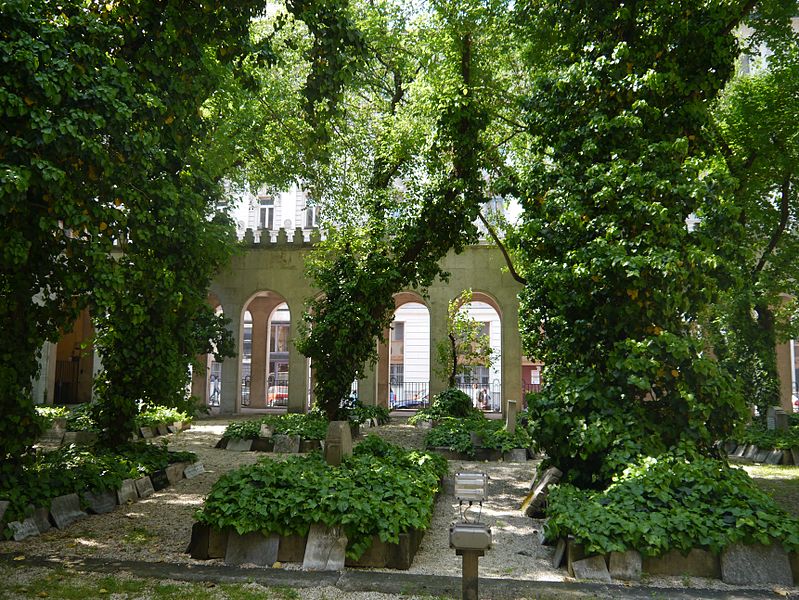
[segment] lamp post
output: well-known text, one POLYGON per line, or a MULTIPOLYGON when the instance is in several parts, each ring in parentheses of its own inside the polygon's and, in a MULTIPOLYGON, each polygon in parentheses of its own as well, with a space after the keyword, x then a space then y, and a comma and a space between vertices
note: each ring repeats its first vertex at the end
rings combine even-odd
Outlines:
POLYGON ((450 547, 456 550, 456 555, 462 556, 462 599, 467 600, 478 600, 478 565, 479 557, 484 556, 486 550, 491 548, 491 531, 488 526, 477 521, 469 521, 467 515, 469 510, 475 505, 479 506, 481 515, 483 501, 487 495, 487 484, 488 476, 484 473, 456 473, 455 478, 455 497, 459 501, 460 521, 455 523, 451 524, 449 534, 450 547))

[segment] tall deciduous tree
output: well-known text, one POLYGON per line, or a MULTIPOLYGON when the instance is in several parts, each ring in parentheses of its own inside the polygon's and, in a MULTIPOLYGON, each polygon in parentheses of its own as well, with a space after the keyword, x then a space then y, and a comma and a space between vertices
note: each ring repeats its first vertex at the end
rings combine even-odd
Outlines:
POLYGON ((732 74, 738 47, 733 31, 753 6, 747 2, 678 1, 615 3, 520 2, 517 9, 533 30, 551 32, 546 56, 552 68, 535 80, 523 114, 535 143, 520 190, 524 212, 516 243, 528 284, 522 294, 522 331, 527 354, 541 358, 547 366, 547 385, 531 402, 534 436, 553 462, 581 485, 603 485, 636 454, 655 455, 683 441, 709 452, 715 440, 725 437, 740 417, 743 404, 730 379, 708 352, 697 332, 697 314, 716 298, 720 273, 717 238, 705 234, 706 223, 690 233, 684 220, 709 206, 727 227, 714 235, 740 235, 726 171, 712 153, 704 133, 711 104, 732 74))
MULTIPOLYGON (((134 338, 107 356, 106 389, 121 387, 121 378, 137 379, 135 373, 148 370, 147 357, 158 349, 135 347, 135 336, 149 327, 157 339, 176 336, 184 361, 208 344, 182 334, 167 317, 177 315, 213 336, 220 332, 209 309, 187 297, 197 292, 225 254, 217 250, 208 262, 185 255, 185 250, 225 245, 226 233, 208 219, 208 208, 220 195, 213 181, 218 172, 191 152, 203 135, 200 105, 213 88, 222 63, 236 56, 248 42, 249 20, 264 4, 245 0, 218 4, 203 2, 190 12, 181 2, 128 1, 109 3, 24 1, 7 1, 0 7, 3 127, 0 133, 0 246, 0 338, 10 343, 0 356, 0 405, 5 416, 0 425, 0 463, 10 464, 36 436, 30 392, 40 346, 70 324, 79 310, 89 305, 100 318, 100 348, 111 351, 113 345, 103 343, 123 331, 134 338), (131 240, 123 261, 114 260, 114 242, 131 240), (117 329, 105 318, 112 313, 127 322, 117 329), (125 286, 142 291, 134 297, 125 294, 125 286), (164 318, 148 325, 150 315, 164 318), (183 259, 172 253, 178 249, 184 250, 183 259), (185 247, 181 236, 192 238, 185 247)), ((131 404, 140 397, 157 396, 155 390, 141 391, 148 379, 141 378, 138 397, 126 399, 115 417, 131 428, 131 404)), ((117 400, 109 400, 112 414, 117 400)))

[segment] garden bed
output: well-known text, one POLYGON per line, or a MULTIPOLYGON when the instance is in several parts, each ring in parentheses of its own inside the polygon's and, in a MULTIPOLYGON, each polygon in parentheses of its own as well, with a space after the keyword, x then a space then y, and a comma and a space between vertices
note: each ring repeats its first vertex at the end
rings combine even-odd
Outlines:
POLYGON ((197 518, 188 551, 195 558, 225 558, 226 562, 238 564, 242 547, 263 546, 265 551, 252 554, 273 557, 260 564, 268 566, 275 562, 304 560, 307 535, 319 527, 340 531, 347 540, 345 547, 347 564, 405 569, 409 568, 424 531, 429 525, 442 478, 447 471, 446 460, 436 455, 415 451, 406 451, 375 436, 367 436, 339 466, 328 465, 319 453, 290 457, 283 462, 262 458, 257 463, 225 474, 214 486, 197 518), (234 540, 235 548, 231 551, 230 540, 234 540))

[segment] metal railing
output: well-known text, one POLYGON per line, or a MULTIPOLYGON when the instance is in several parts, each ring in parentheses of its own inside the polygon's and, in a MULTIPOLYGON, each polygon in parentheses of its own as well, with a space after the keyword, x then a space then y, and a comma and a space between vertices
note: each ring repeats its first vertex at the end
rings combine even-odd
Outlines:
POLYGON ((429 381, 417 382, 392 379, 390 382, 389 401, 389 410, 418 410, 426 407, 430 405, 429 390, 429 381))
POLYGON ((500 413, 502 405, 502 388, 501 383, 497 378, 490 383, 483 380, 474 380, 464 379, 456 383, 456 387, 462 391, 472 399, 473 406, 487 412, 491 412, 500 413))

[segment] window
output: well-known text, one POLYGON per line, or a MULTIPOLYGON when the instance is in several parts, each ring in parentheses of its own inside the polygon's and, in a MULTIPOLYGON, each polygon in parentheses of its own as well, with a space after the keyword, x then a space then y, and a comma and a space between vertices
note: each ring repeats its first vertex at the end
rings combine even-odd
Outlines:
POLYGON ((393 385, 402 385, 404 381, 404 364, 390 364, 390 383, 393 385))
POLYGON ((317 215, 318 207, 306 204, 305 211, 305 228, 309 229, 318 227, 317 219, 317 215))
POLYGON ((270 335, 270 352, 288 352, 289 324, 287 323, 272 323, 270 335))
POLYGON ((391 328, 392 333, 391 338, 392 341, 404 341, 404 322, 400 321, 395 321, 391 328))
POLYGON ((258 198, 259 210, 259 214, 258 227, 261 229, 266 229, 270 230, 274 229, 274 225, 275 211, 273 198, 269 196, 262 196, 258 198))

